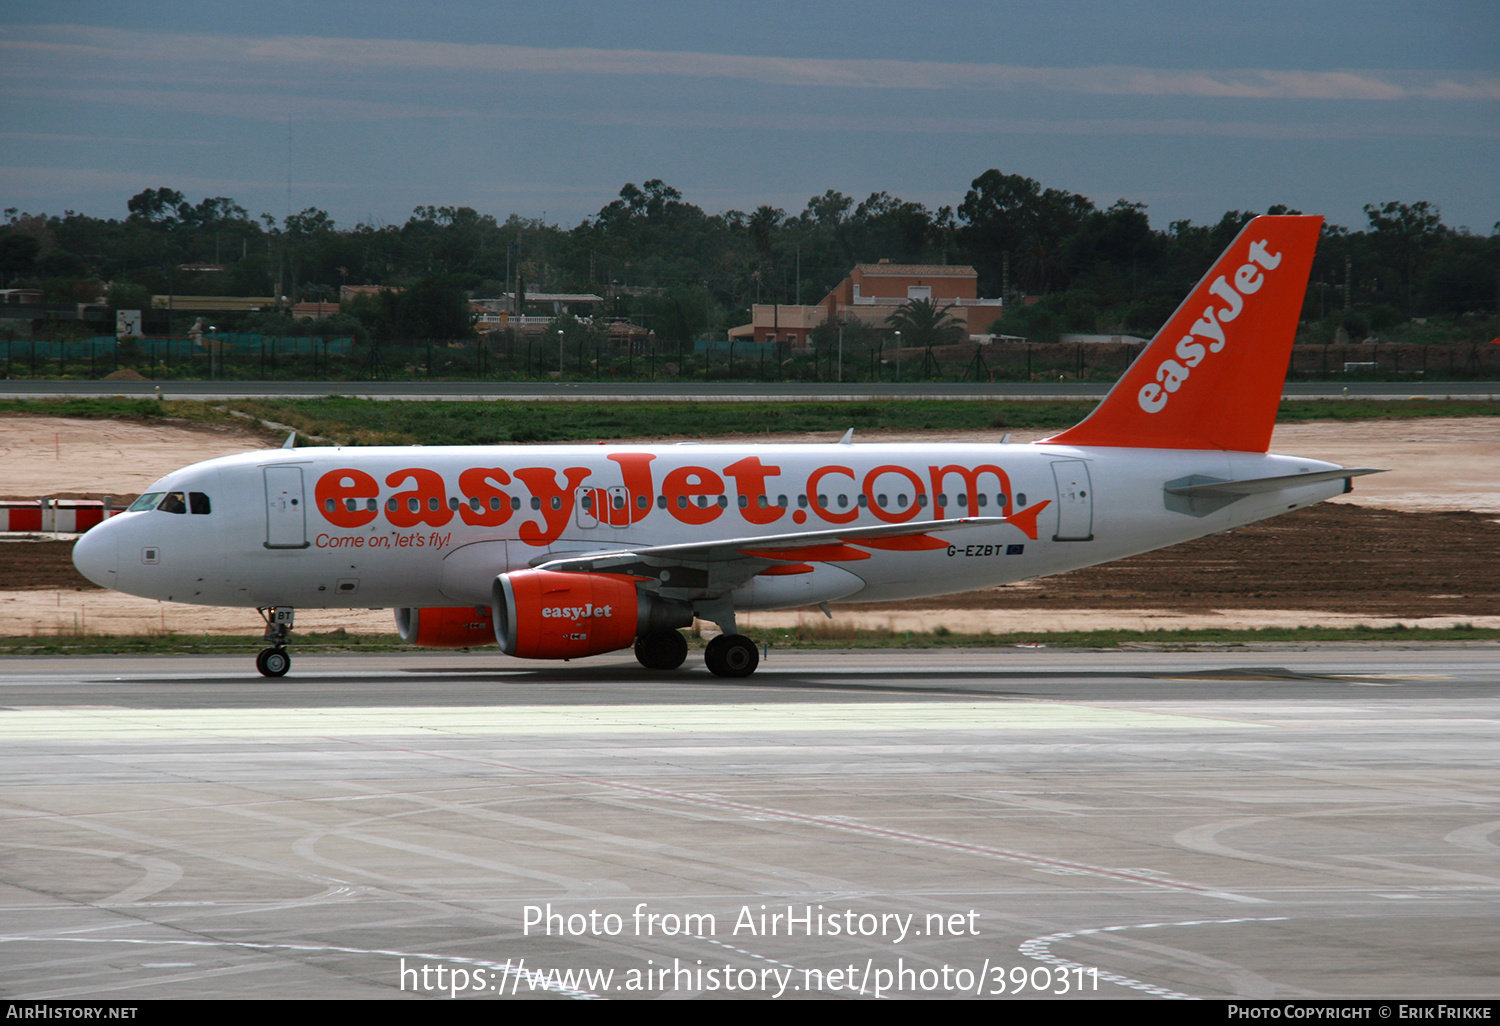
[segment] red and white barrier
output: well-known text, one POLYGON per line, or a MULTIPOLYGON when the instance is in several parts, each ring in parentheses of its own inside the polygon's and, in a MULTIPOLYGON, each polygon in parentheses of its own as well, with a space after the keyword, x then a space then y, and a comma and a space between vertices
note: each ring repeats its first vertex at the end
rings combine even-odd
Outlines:
POLYGON ((121 510, 106 507, 105 503, 97 500, 43 499, 39 500, 0 500, 0 532, 36 532, 83 533, 121 510))

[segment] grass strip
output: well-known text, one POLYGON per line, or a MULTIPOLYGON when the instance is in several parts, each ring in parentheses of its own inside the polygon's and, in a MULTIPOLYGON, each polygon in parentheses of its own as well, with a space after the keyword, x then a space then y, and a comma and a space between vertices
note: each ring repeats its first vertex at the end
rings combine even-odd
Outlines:
MULTIPOLYGON (((1079 421, 1095 407, 1092 401, 997 402, 970 400, 916 400, 761 403, 385 401, 333 396, 316 399, 238 399, 224 403, 88 397, 38 400, 0 399, 0 412, 170 424, 231 424, 242 429, 259 420, 289 425, 302 434, 329 438, 342 445, 480 445, 642 440, 667 437, 713 438, 717 436, 826 431, 831 443, 849 427, 859 431, 996 431, 1061 429, 1079 421)), ((1287 401, 1280 406, 1278 421, 1398 419, 1500 415, 1500 402, 1477 400, 1332 400, 1287 401)), ((267 438, 281 436, 264 429, 267 438)))

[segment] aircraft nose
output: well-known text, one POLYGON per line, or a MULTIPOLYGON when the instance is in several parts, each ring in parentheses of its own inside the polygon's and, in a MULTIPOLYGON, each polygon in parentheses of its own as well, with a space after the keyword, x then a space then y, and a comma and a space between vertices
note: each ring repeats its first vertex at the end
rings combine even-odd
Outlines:
POLYGON ((107 523, 95 527, 81 536, 75 543, 72 553, 73 563, 80 573, 98 586, 113 590, 116 586, 118 555, 117 539, 111 536, 107 523))

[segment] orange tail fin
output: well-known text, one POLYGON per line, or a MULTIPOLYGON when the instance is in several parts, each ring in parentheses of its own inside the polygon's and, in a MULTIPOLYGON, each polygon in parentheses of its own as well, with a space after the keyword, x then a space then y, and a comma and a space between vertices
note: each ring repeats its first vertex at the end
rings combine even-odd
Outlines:
POLYGON ((1315 216, 1262 216, 1250 221, 1095 410, 1079 424, 1045 441, 1058 444, 1263 452, 1268 449, 1322 220, 1315 216))

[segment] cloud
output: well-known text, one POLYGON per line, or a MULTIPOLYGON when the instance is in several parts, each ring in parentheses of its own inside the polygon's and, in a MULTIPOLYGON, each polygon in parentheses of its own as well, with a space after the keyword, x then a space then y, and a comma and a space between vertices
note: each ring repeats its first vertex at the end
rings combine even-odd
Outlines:
POLYGON ((570 116, 572 122, 596 126, 675 130, 756 131, 786 131, 822 135, 834 133, 882 133, 1009 136, 1166 136, 1276 140, 1364 139, 1411 137, 1500 138, 1500 125, 1475 127, 1437 124, 1427 121, 1399 123, 1387 121, 1285 122, 1183 118, 1010 118, 941 114, 929 116, 874 116, 828 115, 775 112, 748 114, 695 113, 682 111, 589 111, 570 116))
POLYGON ((201 90, 94 88, 22 88, 0 88, 0 96, 7 100, 47 101, 89 105, 124 105, 160 112, 195 114, 263 121, 283 121, 288 117, 323 117, 333 120, 371 120, 445 118, 470 113, 462 110, 419 104, 347 99, 280 93, 228 92, 201 90))
POLYGON ((665 77, 732 80, 801 88, 1013 91, 1036 90, 1065 94, 1223 99, 1391 101, 1410 98, 1500 100, 1500 77, 1443 72, 1411 72, 1280 70, 1188 70, 1106 66, 1072 68, 927 61, 826 59, 663 51, 560 48, 299 36, 243 36, 145 33, 117 29, 65 26, 11 26, 0 29, 0 51, 8 74, 43 75, 63 64, 104 69, 149 61, 186 75, 209 65, 222 74, 233 65, 266 71, 297 69, 303 74, 336 76, 355 71, 381 76, 402 70, 473 75, 519 75, 665 77))

